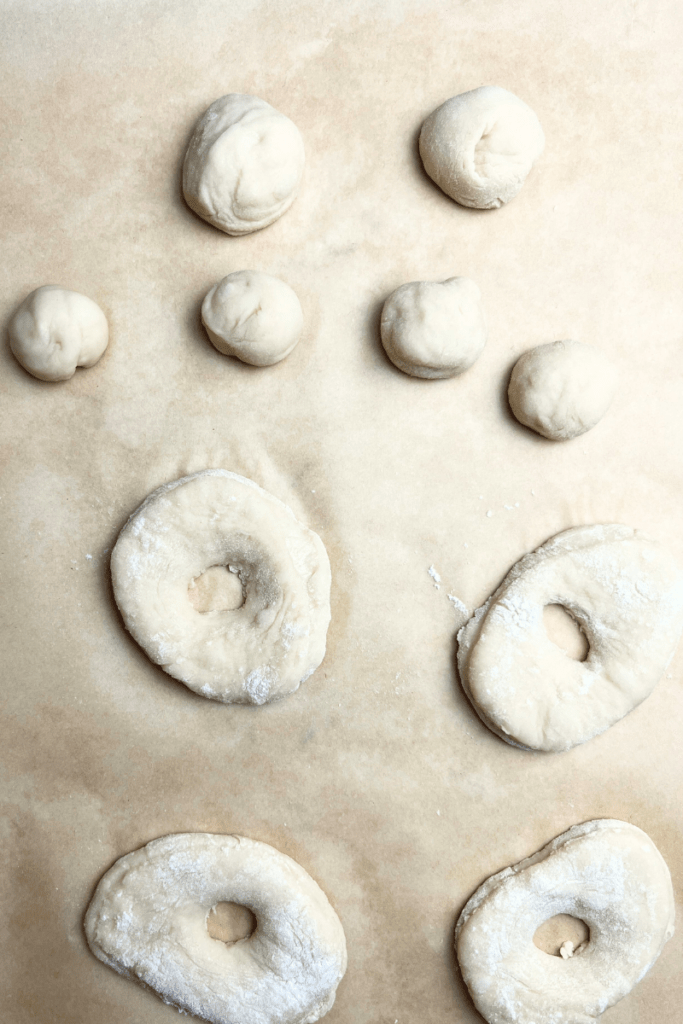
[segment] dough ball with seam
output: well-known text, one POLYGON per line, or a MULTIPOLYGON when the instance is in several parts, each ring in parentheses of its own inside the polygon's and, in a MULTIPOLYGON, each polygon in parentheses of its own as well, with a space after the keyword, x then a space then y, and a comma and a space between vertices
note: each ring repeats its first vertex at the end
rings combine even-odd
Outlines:
POLYGON ((508 90, 494 86, 483 86, 449 99, 429 115, 422 127, 419 140, 419 150, 426 172, 445 193, 461 205, 482 209, 496 208, 507 203, 517 195, 545 145, 544 134, 537 116, 529 106, 508 90))
POLYGON ((602 418, 613 401, 617 384, 617 372, 611 360, 600 350, 582 342, 567 340, 540 345, 524 353, 513 367, 508 389, 508 397, 512 411, 519 422, 551 440, 566 440, 579 436, 594 427, 602 418))
POLYGON ((276 277, 256 271, 245 270, 235 272, 225 277, 207 293, 202 305, 202 321, 213 345, 221 353, 237 357, 243 362, 257 366, 268 366, 278 363, 290 353, 299 341, 303 328, 303 313, 298 297, 291 287, 276 277))
POLYGON ((412 376, 432 379, 452 377, 463 372, 473 364, 482 352, 486 341, 486 329, 479 288, 470 278, 454 277, 441 282, 412 282, 401 286, 392 293, 385 302, 381 319, 381 340, 388 357, 400 370, 412 376))
POLYGON ((108 344, 109 334, 107 319, 97 303, 83 294, 54 285, 45 285, 31 292, 18 307, 9 325, 10 348, 20 364, 30 373, 41 380, 54 382, 68 380, 73 376, 78 366, 91 367, 100 359, 108 344))
POLYGON ((183 169, 183 193, 190 208, 202 218, 230 235, 243 235, 269 226, 290 208, 299 190, 305 162, 304 146, 299 130, 291 120, 260 98, 246 94, 230 93, 213 102, 198 121, 186 152, 183 169))

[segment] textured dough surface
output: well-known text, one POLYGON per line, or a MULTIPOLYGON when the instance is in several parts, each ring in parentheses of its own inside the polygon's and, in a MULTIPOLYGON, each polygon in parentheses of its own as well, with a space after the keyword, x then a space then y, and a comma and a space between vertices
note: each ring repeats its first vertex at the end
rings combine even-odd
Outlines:
POLYGON ((299 190, 305 162, 304 146, 299 130, 291 120, 257 97, 244 94, 229 94, 214 101, 197 122, 186 153, 183 170, 183 190, 187 204, 201 217, 230 235, 243 235, 269 226, 290 208, 299 190))
POLYGON ((651 967, 674 931, 674 899, 669 869, 653 842, 640 828, 621 821, 600 819, 572 827, 534 855, 490 877, 469 899, 456 925, 455 944, 461 971, 476 1007, 489 1024, 590 1024, 606 1010, 629 993, 651 967), (566 958, 549 955, 535 947, 532 936, 543 922, 560 913, 584 920, 590 930, 589 942, 574 955, 566 958))
POLYGON ((512 411, 519 422, 551 440, 571 439, 588 431, 600 421, 613 401, 617 383, 616 370, 610 359, 600 350, 581 342, 566 340, 544 344, 525 352, 514 366, 509 383, 508 396, 512 411))
POLYGON ((419 141, 420 153, 426 172, 444 192, 461 205, 483 209, 497 208, 513 199, 521 189, 533 165, 543 151, 545 140, 538 118, 529 106, 511 92, 497 86, 483 86, 451 98, 431 113, 422 126, 419 141))
POLYGON ((212 344, 221 353, 234 356, 246 363, 257 366, 268 366, 278 363, 290 353, 299 341, 303 327, 303 313, 298 297, 291 287, 279 279, 264 273, 248 270, 235 272, 225 277, 207 293, 202 305, 202 320, 212 344))
POLYGON ((474 363, 483 350, 486 340, 486 329, 481 302, 481 293, 475 282, 465 277, 454 277, 441 282, 412 282, 401 286, 388 297, 384 305, 381 320, 381 339, 386 352, 392 362, 406 374, 423 378, 446 378, 462 373, 474 363))
POLYGON ((9 325, 10 348, 22 366, 35 377, 47 381, 61 381, 71 379, 78 366, 91 367, 98 361, 106 349, 109 339, 108 324, 104 313, 94 301, 83 294, 52 285, 45 285, 31 292, 18 307, 9 325))
POLYGON ((327 628, 330 620, 330 566, 321 538, 301 524, 287 506, 249 480, 225 470, 206 470, 159 487, 131 516, 121 532, 112 553, 111 566, 114 595, 127 628, 154 663, 198 693, 223 702, 262 704, 293 692, 316 669, 324 657, 327 628), (188 586, 214 565, 228 565, 240 578, 246 599, 240 608, 198 612, 189 601, 188 586))
POLYGON ((554 537, 514 565, 498 589, 458 633, 458 665, 462 686, 485 724, 511 745, 546 751, 564 751, 603 732, 644 700, 656 685, 673 654, 683 627, 683 574, 664 547, 632 528, 610 524, 572 528, 554 537), (543 608, 549 604, 560 605, 576 619, 590 643, 586 661, 573 661, 548 638, 543 621, 543 608))
POLYGON ((119 859, 100 880, 85 917, 85 931, 92 953, 113 969, 154 989, 163 1000, 215 1024, 312 1024, 332 1008, 337 986, 346 971, 346 945, 342 925, 322 890, 300 865, 271 846, 239 836, 190 833, 165 836, 119 859), (230 944, 209 937, 207 919, 212 907, 223 901, 250 908, 258 924, 250 937, 230 944))

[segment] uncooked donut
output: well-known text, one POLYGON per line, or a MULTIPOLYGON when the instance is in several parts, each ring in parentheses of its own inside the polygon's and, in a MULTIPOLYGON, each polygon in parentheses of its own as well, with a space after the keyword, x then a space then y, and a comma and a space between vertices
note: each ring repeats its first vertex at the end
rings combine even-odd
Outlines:
POLYGON ((462 373, 474 363, 483 350, 486 340, 486 331, 479 288, 474 281, 465 277, 454 277, 441 282, 414 282, 402 285, 389 296, 384 305, 381 320, 381 340, 388 357, 400 370, 412 376, 432 379, 449 377, 462 373))
POLYGON ((164 836, 119 859, 100 880, 85 917, 85 931, 92 953, 114 970, 155 990, 164 1001, 215 1024, 312 1024, 330 1010, 347 962, 344 929, 322 890, 299 864, 267 844, 238 836, 191 833, 164 836), (250 908, 258 925, 249 937, 228 945, 209 936, 206 918, 218 902, 230 902, 250 908))
POLYGON ((611 360, 600 350, 581 342, 566 340, 540 345, 524 353, 513 367, 508 390, 508 397, 512 411, 519 422, 551 440, 571 439, 584 433, 597 424, 611 404, 616 390, 617 374, 611 360))
POLYGON ((10 347, 17 360, 32 375, 44 381, 62 381, 70 379, 78 366, 91 367, 100 359, 108 344, 108 325, 105 315, 97 304, 85 295, 53 285, 45 285, 31 292, 18 307, 9 325, 10 347))
POLYGON ((513 199, 522 187, 533 165, 543 151, 545 141, 543 131, 536 115, 525 103, 512 93, 500 87, 484 86, 451 98, 430 114, 422 126, 419 142, 420 153, 426 172, 444 192, 461 205, 483 209, 497 208, 513 199))
POLYGON ((458 668, 463 688, 483 722, 506 742, 529 750, 562 751, 593 738, 623 717, 649 695, 670 662, 683 627, 683 575, 665 548, 630 527, 611 524, 577 527, 556 535, 534 552, 523 557, 510 571, 498 589, 459 632, 458 668), (560 605, 577 620, 589 643, 589 653, 584 662, 572 660, 547 637, 542 618, 545 605, 560 605))
POLYGON ((303 314, 298 297, 291 287, 276 277, 256 271, 246 270, 232 273, 224 278, 207 293, 202 305, 202 321, 213 345, 221 353, 234 356, 246 363, 257 366, 268 366, 278 363, 290 353, 299 341, 303 327, 303 314))
POLYGON ((115 599, 128 629, 156 665, 201 695, 227 703, 261 704, 288 695, 313 673, 324 657, 327 626, 330 620, 330 566, 321 538, 301 524, 287 506, 246 478, 224 470, 206 470, 159 487, 132 515, 120 533, 110 559, 115 599), (245 598, 240 608, 200 612, 189 601, 188 586, 212 566, 228 566, 241 580, 245 598))
POLYGON ((186 153, 183 170, 183 190, 187 203, 200 217, 231 235, 243 235, 269 226, 289 209, 297 195, 303 173, 305 157, 303 142, 298 129, 291 120, 257 97, 243 94, 229 94, 213 102, 197 123, 186 153))
POLYGON ((534 855, 488 878, 471 897, 456 923, 455 944, 461 971, 476 1007, 489 1024, 592 1024, 607 1008, 626 996, 650 969, 674 931, 674 899, 669 869, 651 839, 640 829, 623 821, 600 819, 572 827, 534 855), (562 913, 584 920, 590 930, 589 942, 568 958, 552 956, 535 947, 532 936, 543 922, 562 913))

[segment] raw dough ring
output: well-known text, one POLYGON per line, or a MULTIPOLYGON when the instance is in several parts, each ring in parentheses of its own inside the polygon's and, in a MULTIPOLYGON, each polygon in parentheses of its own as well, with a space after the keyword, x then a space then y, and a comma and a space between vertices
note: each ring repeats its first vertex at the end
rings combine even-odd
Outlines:
POLYGON ((92 953, 113 969, 152 988, 165 1001, 215 1024, 311 1024, 330 1010, 347 962, 344 928, 322 890, 301 866, 269 845, 238 836, 188 833, 164 836, 119 859, 100 880, 85 917, 85 931, 92 953), (206 923, 211 908, 220 902, 232 902, 250 908, 258 923, 250 937, 228 945, 209 936, 206 923))
POLYGON ((510 571, 498 589, 459 632, 458 666, 463 688, 486 725, 506 742, 522 748, 549 751, 564 751, 601 733, 647 698, 670 662, 683 627, 683 575, 664 548, 632 528, 613 524, 577 527, 557 535, 534 552, 522 558, 510 571), (547 637, 543 620, 543 607, 552 604, 561 605, 578 621, 590 645, 586 661, 573 661, 547 637))
POLYGON ((330 563, 319 536, 302 525, 287 506, 245 477, 223 470, 206 470, 165 485, 153 492, 129 518, 112 551, 111 566, 114 595, 126 626, 154 663, 203 696, 225 702, 262 704, 292 693, 318 666, 324 657, 327 628, 330 620, 330 563), (188 599, 188 585, 212 566, 227 565, 241 577, 245 601, 237 610, 196 611, 188 599))
POLYGON ((490 877, 471 897, 456 923, 455 944, 461 971, 476 1007, 489 1024, 594 1024, 595 1018, 630 992, 654 963, 674 930, 674 899, 669 869, 651 839, 640 829, 623 821, 600 819, 572 827, 529 858, 490 877), (589 942, 568 959, 550 955, 535 947, 533 937, 540 924, 558 914, 568 914, 584 921, 590 929, 589 942))

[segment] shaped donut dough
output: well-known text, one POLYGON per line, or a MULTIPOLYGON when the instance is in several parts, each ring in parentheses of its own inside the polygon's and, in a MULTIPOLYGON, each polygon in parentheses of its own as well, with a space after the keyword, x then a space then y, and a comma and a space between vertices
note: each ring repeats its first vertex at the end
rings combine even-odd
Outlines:
POLYGON ((291 120, 257 97, 243 94, 229 94, 213 102, 198 121, 186 152, 183 170, 183 190, 186 201, 192 210, 207 221, 230 235, 243 235, 269 226, 289 209, 297 195, 303 174, 305 158, 303 141, 298 129, 291 120))
POLYGON ((612 524, 577 527, 559 534, 515 564, 497 590, 458 633, 458 667, 463 688, 483 722, 507 743, 526 749, 562 751, 593 738, 623 717, 648 696, 669 664, 683 627, 683 574, 663 547, 632 528, 612 524), (572 660, 546 636, 542 610, 548 604, 559 604, 577 620, 589 643, 589 654, 584 662, 572 660))
POLYGON ((224 470, 206 470, 165 485, 154 491, 128 519, 111 554, 113 592, 126 626, 154 663, 201 695, 227 703, 262 704, 288 695, 313 673, 324 657, 327 626, 330 620, 330 566, 321 538, 298 522, 289 508, 250 480, 224 470), (234 610, 197 611, 188 598, 188 586, 211 566, 226 565, 239 575, 245 596, 242 606, 234 610))
POLYGON ((73 376, 78 366, 91 367, 99 360, 106 348, 109 340, 108 325, 105 315, 98 305, 85 295, 53 285, 45 285, 31 292, 18 307, 9 325, 10 348, 20 364, 30 373, 41 380, 54 382, 68 380, 73 376))
POLYGON ((455 942, 460 969, 477 1009, 489 1024, 590 1024, 609 1007, 627 995, 653 965, 674 930, 674 901, 671 879, 666 863, 650 838, 638 828, 622 821, 601 819, 574 826, 532 856, 490 877, 469 899, 456 925, 455 942), (589 942, 568 959, 546 954, 533 944, 534 933, 543 922, 560 913, 582 919, 590 929, 589 942))
POLYGON ((257 366, 269 366, 278 363, 290 353, 299 341, 303 327, 303 313, 298 297, 291 287, 279 279, 267 274, 249 270, 233 272, 224 278, 207 293, 202 305, 202 320, 212 344, 221 353, 237 357, 245 363, 257 366))
POLYGON ((381 340, 389 359, 403 372, 412 376, 431 379, 446 378, 460 374, 470 367, 480 355, 486 342, 486 330, 481 301, 481 293, 475 282, 465 277, 454 277, 441 282, 414 282, 402 285, 387 298, 383 308, 381 320, 381 340))
POLYGON ((191 833, 165 836, 119 859, 100 880, 85 917, 85 931, 92 953, 114 970, 155 990, 164 1001, 215 1024, 311 1024, 330 1010, 347 963, 345 938, 342 925, 319 885, 294 861, 269 845, 238 836, 191 833), (210 937, 206 927, 209 913, 218 902, 231 902, 250 908, 258 924, 251 936, 229 945, 210 937))
POLYGON ((602 418, 613 401, 617 382, 616 370, 610 359, 600 350, 581 342, 566 340, 540 345, 524 353, 513 368, 508 389, 508 397, 512 411, 519 422, 551 440, 563 440, 577 437, 594 427, 602 418))
POLYGON ((451 98, 429 115, 422 127, 419 140, 419 150, 426 172, 445 193, 461 205, 482 209, 497 208, 513 199, 521 189, 533 165, 543 151, 545 141, 543 131, 536 115, 525 103, 512 93, 500 87, 484 86, 451 98))

